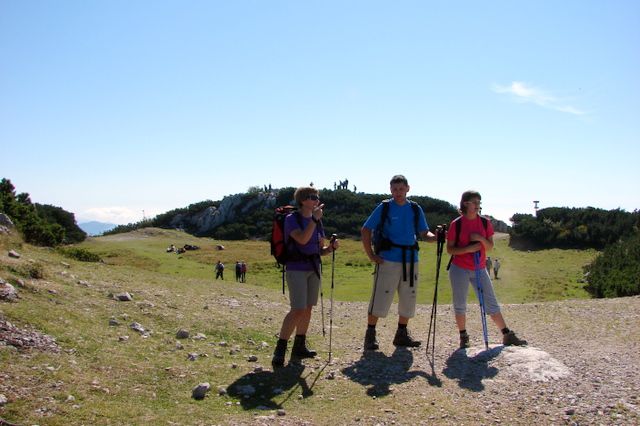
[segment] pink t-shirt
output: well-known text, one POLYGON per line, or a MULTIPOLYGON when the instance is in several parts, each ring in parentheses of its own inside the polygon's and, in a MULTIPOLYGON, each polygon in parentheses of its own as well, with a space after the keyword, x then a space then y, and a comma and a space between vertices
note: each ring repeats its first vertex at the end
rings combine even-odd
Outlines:
MULTIPOLYGON (((491 223, 488 219, 486 231, 482 223, 482 219, 478 215, 475 219, 470 220, 463 215, 451 222, 447 235, 447 241, 456 241, 456 221, 461 220, 460 235, 458 239, 457 247, 466 247, 471 243, 470 238, 470 234, 477 233, 488 239, 495 233, 491 223)), ((453 256, 452 263, 459 267, 470 270, 475 270, 474 257, 474 253, 466 253, 453 256)), ((482 245, 480 263, 480 267, 485 268, 486 262, 486 250, 482 245)))

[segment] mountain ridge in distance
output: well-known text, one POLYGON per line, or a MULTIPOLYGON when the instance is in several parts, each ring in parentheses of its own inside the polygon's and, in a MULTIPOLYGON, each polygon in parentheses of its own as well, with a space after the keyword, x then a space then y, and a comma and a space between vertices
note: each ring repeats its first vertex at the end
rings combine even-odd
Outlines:
POLYGON ((90 221, 88 222, 78 223, 78 227, 79 227, 86 233, 90 236, 97 236, 118 226, 117 224, 101 222, 97 221, 90 221))

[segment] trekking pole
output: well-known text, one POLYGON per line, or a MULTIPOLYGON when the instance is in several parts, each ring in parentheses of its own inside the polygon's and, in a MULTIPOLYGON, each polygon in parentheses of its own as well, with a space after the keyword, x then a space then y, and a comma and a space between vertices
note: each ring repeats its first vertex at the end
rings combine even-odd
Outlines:
POLYGON ((484 302, 483 287, 481 282, 480 265, 480 258, 481 252, 477 250, 474 254, 475 273, 476 277, 477 294, 479 301, 484 341, 486 350, 490 349, 489 348, 488 341, 488 335, 485 309, 484 302))
POLYGON ((426 348, 426 355, 429 356, 429 349, 430 343, 432 348, 431 355, 431 365, 434 366, 435 348, 436 322, 437 314, 437 299, 439 276, 441 261, 445 239, 447 224, 438 225, 436 229, 437 243, 436 274, 434 294, 428 334, 428 338, 426 348))
POLYGON ((332 246, 337 237, 337 234, 332 234, 330 241, 330 245, 332 248, 332 264, 331 281, 330 304, 329 327, 329 353, 328 362, 331 363, 332 351, 332 333, 333 325, 332 327, 333 319, 333 304, 334 296, 333 298, 334 290, 334 285, 335 263, 335 248, 332 246))
POLYGON ((325 324, 324 309, 323 292, 322 283, 322 279, 320 282, 320 289, 321 307, 322 327, 322 333, 323 337, 326 337, 325 324))

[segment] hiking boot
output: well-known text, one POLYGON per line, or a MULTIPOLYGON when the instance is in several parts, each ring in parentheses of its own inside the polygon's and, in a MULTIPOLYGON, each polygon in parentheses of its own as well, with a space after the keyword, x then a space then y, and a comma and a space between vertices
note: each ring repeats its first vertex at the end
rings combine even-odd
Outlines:
POLYGON ((309 350, 306 346, 306 335, 296 335, 294 341, 292 349, 292 356, 299 358, 312 358, 317 355, 317 351, 309 350))
POLYGON ((287 346, 288 341, 283 339, 279 339, 275 348, 272 360, 272 364, 274 368, 277 367, 283 367, 284 365, 285 357, 287 346))
POLYGON ((417 347, 421 345, 421 341, 414 340, 411 336, 407 328, 398 328, 395 335, 393 342, 394 346, 417 347))
POLYGON ((364 347, 365 350, 375 350, 379 349, 379 344, 376 338, 376 329, 374 328, 367 328, 365 336, 364 347))
POLYGON ((527 341, 519 338, 516 335, 513 331, 509 331, 509 332, 503 335, 503 344, 506 346, 523 346, 527 345, 527 341))
POLYGON ((465 349, 470 347, 469 339, 469 335, 465 332, 465 333, 460 334, 460 344, 459 348, 461 349, 465 349))

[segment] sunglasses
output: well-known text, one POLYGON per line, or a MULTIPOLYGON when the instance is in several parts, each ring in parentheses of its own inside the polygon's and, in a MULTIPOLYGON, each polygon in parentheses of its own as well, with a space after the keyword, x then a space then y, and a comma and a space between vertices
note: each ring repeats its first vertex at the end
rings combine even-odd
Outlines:
POLYGON ((319 200, 319 196, 315 194, 311 194, 306 197, 306 200, 312 200, 316 201, 319 200))

